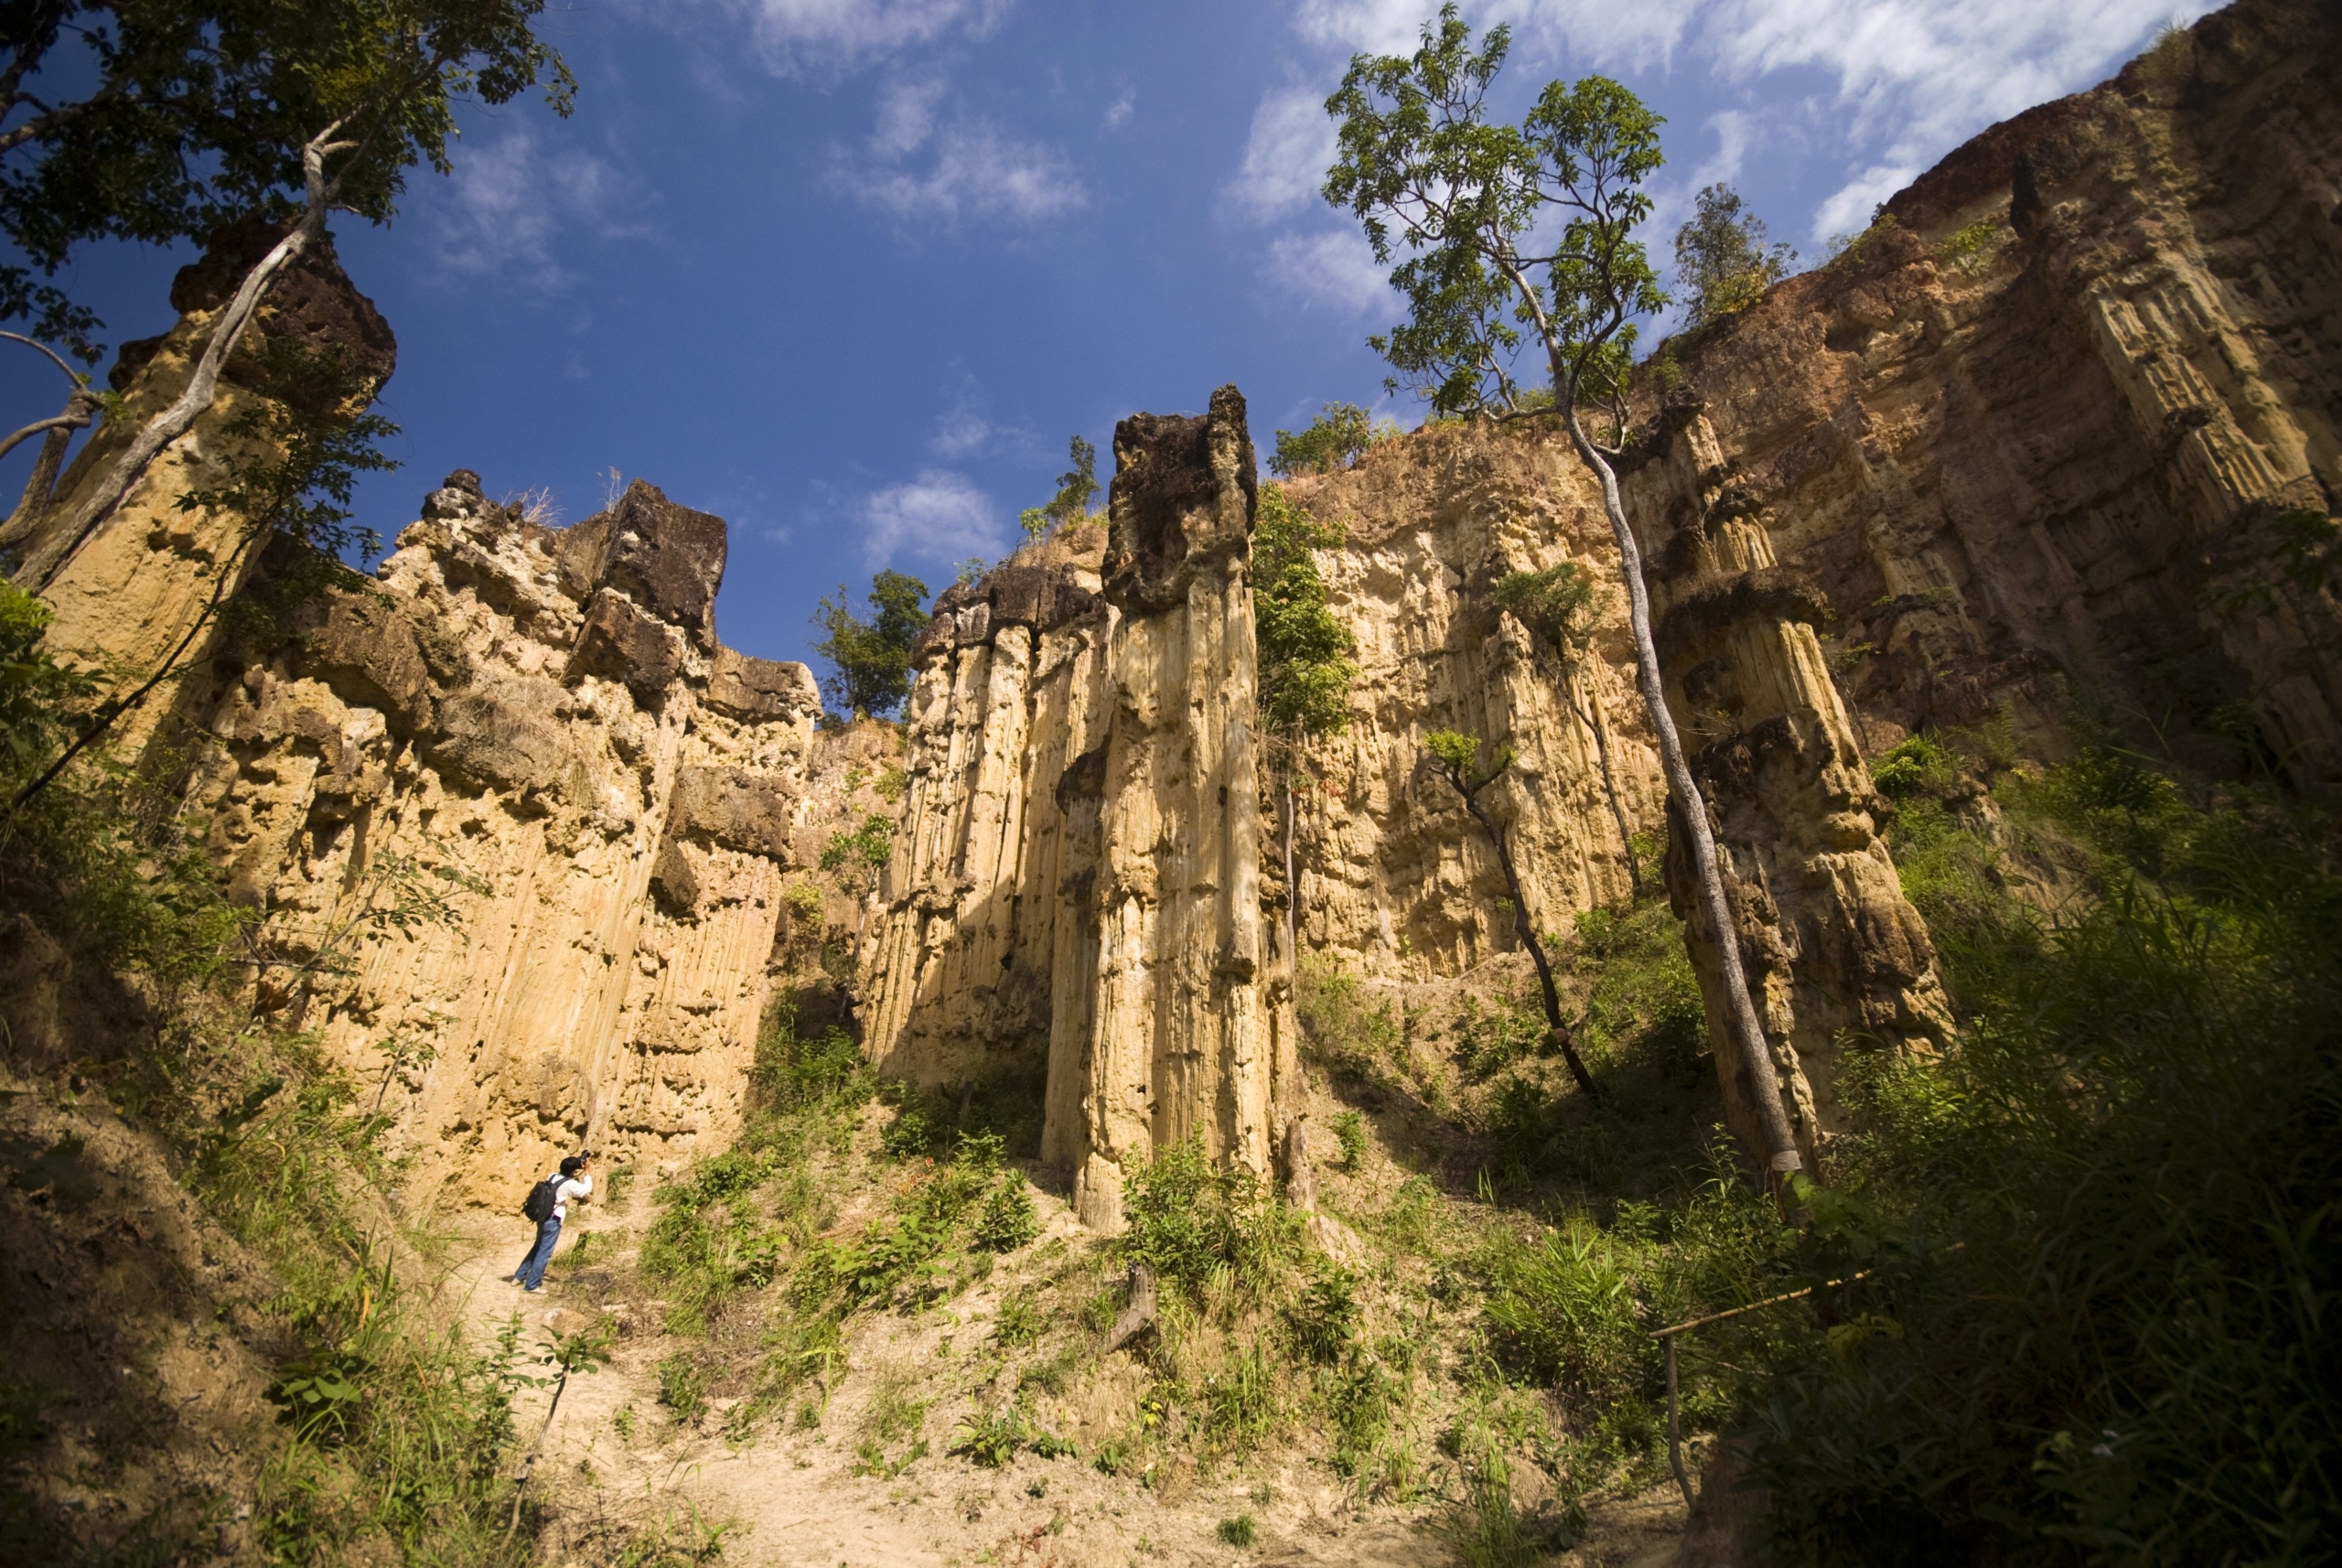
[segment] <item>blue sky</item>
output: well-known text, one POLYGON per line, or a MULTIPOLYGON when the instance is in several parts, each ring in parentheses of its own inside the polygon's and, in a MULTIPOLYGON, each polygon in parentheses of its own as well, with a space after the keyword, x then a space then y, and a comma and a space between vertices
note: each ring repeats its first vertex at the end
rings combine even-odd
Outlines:
MULTIPOLYGON (((1047 499, 1076 431, 1107 452, 1113 421, 1134 410, 1195 410, 1225 381, 1245 391, 1262 446, 1331 399, 1378 402, 1383 371, 1362 339, 1396 318, 1355 227, 1316 199, 1331 141, 1320 105, 1353 49, 1403 49, 1436 0, 1216 0, 1172 6, 1060 0, 619 0, 556 9, 544 27, 580 78, 576 114, 564 123, 532 102, 467 112, 452 179, 419 173, 393 227, 339 226, 344 263, 397 330, 401 366, 384 398, 403 467, 362 489, 360 521, 393 536, 446 470, 472 467, 496 496, 544 487, 567 521, 597 510, 611 468, 730 520, 733 549, 717 614, 725 640, 763 657, 805 658, 818 596, 891 565, 943 587, 960 559, 1007 551, 1018 510, 1047 499)), ((1808 263, 1917 172, 1997 118, 2106 78, 2162 25, 2210 8, 2186 0, 1482 0, 1466 18, 1512 23, 1517 40, 1498 96, 1514 113, 1547 80, 1600 70, 1624 79, 1669 120, 1651 247, 1659 257, 1701 183, 1726 178, 1808 263)), ((90 253, 73 281, 120 339, 167 327, 167 279, 187 254, 124 248, 90 253)), ((19 349, 0 386, 6 428, 55 410, 57 378, 19 349)), ((0 489, 22 486, 30 444, 0 466, 0 489)))

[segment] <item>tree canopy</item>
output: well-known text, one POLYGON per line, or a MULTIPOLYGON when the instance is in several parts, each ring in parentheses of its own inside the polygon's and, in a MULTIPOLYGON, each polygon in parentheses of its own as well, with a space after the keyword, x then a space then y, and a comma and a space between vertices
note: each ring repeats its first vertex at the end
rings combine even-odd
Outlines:
POLYGON ((24 259, 0 265, 0 320, 22 318, 88 363, 100 358, 98 317, 52 281, 87 242, 113 238, 158 244, 206 237, 225 221, 254 210, 289 218, 302 205, 304 146, 338 122, 349 145, 335 167, 334 204, 378 224, 392 218, 406 170, 421 162, 446 173, 455 102, 467 95, 495 105, 542 84, 556 112, 567 113, 575 83, 559 55, 533 33, 542 0, 0 0, 0 234, 24 259))
POLYGON ((893 714, 909 693, 909 650, 929 620, 924 606, 929 589, 922 581, 888 569, 875 575, 866 600, 867 614, 856 614, 848 587, 841 583, 835 598, 822 597, 812 621, 826 635, 814 645, 815 651, 833 665, 833 672, 821 682, 826 700, 842 715, 883 717, 893 714))
POLYGON ((1019 514, 1020 526, 1029 538, 1040 538, 1053 527, 1087 515, 1089 506, 1101 489, 1096 478, 1094 446, 1077 434, 1069 439, 1069 470, 1058 478, 1057 493, 1042 507, 1027 509, 1019 514))
POLYGON ((1328 608, 1328 594, 1313 553, 1341 541, 1341 529, 1319 522, 1287 499, 1282 487, 1272 483, 1260 488, 1252 550, 1255 619, 1260 676, 1259 709, 1268 727, 1295 739, 1338 733, 1348 725, 1348 693, 1358 669, 1350 658, 1355 639, 1328 608))
POLYGON ((1685 325, 1696 328, 1722 318, 1754 304, 1771 285, 1788 276, 1798 252, 1785 243, 1767 244, 1767 227, 1754 213, 1745 211, 1741 197, 1726 183, 1705 186, 1695 196, 1695 215, 1678 229, 1673 242, 1679 289, 1685 297, 1685 325))
POLYGON ((1371 446, 1400 433, 1395 420, 1374 421, 1365 408, 1351 403, 1333 402, 1322 405, 1322 413, 1300 433, 1276 430, 1274 450, 1268 465, 1273 473, 1288 478, 1306 473, 1327 474, 1350 466, 1371 446))
POLYGON ((1642 182, 1661 166, 1658 118, 1626 87, 1600 75, 1549 83, 1519 126, 1488 118, 1486 93, 1509 50, 1509 28, 1489 28, 1477 51, 1452 2, 1423 31, 1421 48, 1411 57, 1356 55, 1327 111, 1338 121, 1338 156, 1322 190, 1327 200, 1357 215, 1379 262, 1407 256, 1389 275, 1408 304, 1408 321, 1369 341, 1399 372, 1385 384, 1420 392, 1438 413, 1515 412, 1534 401, 1513 371, 1526 327, 1543 350, 1557 406, 1613 399, 1622 391, 1640 319, 1669 303, 1633 231, 1651 209, 1642 182))

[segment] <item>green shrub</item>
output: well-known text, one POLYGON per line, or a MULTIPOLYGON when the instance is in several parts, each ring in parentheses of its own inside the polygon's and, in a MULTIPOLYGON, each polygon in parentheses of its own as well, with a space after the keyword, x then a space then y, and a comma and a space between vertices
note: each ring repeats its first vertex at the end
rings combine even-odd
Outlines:
POLYGON ((1955 780, 1959 760, 1951 751, 1929 736, 1915 734, 1874 759, 1871 766, 1872 778, 1879 790, 1897 800, 1924 793, 1939 793, 1955 780))
POLYGON ((886 1154, 900 1158, 912 1158, 926 1155, 937 1142, 934 1128, 923 1109, 911 1104, 899 1109, 895 1118, 882 1132, 881 1142, 886 1154))
POLYGON ((1937 1541, 1939 1560, 2312 1563, 2342 1530, 2325 1434, 2342 1425, 2342 1355, 2312 1314, 2342 1285, 2342 1239, 2330 1221, 2342 1172, 2342 1064, 2332 1021, 2342 1015, 2342 886, 2331 819, 2250 789, 2186 792, 2135 754, 2101 737, 2036 784, 2012 778, 1997 790, 2006 810, 2071 835, 2091 854, 2095 902, 2048 919, 2000 897, 1952 910, 1933 927, 1965 1030, 1939 1061, 1873 1062, 1847 1081, 1862 1133, 1841 1153, 1839 1190, 1816 1202, 1810 1270, 1836 1278, 1859 1259, 1872 1277, 1831 1300, 1834 1326, 1781 1355, 1756 1412, 1754 1474, 1771 1488, 1782 1550, 1817 1564, 1871 1561, 1896 1542, 1937 1541))
POLYGON ((1347 1269, 1329 1263, 1322 1265, 1303 1291, 1299 1301, 1285 1313, 1296 1347, 1308 1358, 1328 1363, 1338 1360, 1348 1348, 1359 1326, 1362 1312, 1357 1298, 1355 1276, 1347 1269))
POLYGON ((1216 1168, 1205 1154, 1200 1133, 1162 1149, 1155 1159, 1126 1170, 1124 1177, 1124 1213, 1127 1229, 1117 1243, 1123 1256, 1149 1265, 1162 1281, 1196 1297, 1219 1270, 1234 1283, 1255 1291, 1266 1283, 1274 1266, 1295 1250, 1298 1218, 1283 1209, 1271 1190, 1249 1171, 1216 1168))
POLYGON ((1344 1168, 1353 1171, 1358 1169, 1367 1151, 1369 1142, 1362 1113, 1355 1109, 1347 1109, 1335 1114, 1331 1121, 1344 1168))
POLYGON ((1241 1549, 1252 1546, 1257 1538, 1257 1524, 1251 1513, 1241 1513, 1236 1516, 1220 1520, 1217 1527, 1217 1538, 1225 1544, 1241 1549))
POLYGON ((1012 1170, 995 1186, 976 1223, 972 1243, 977 1250, 1003 1254, 1024 1247, 1037 1236, 1040 1227, 1038 1212, 1023 1173, 1012 1170))

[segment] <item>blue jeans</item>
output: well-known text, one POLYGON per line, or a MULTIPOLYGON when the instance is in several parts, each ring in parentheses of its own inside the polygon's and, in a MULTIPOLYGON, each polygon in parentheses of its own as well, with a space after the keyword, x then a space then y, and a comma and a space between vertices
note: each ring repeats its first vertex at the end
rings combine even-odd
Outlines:
POLYGON ((562 1228, 562 1219, 553 1216, 539 1223, 537 1240, 513 1277, 525 1287, 532 1290, 539 1288, 554 1251, 562 1228))

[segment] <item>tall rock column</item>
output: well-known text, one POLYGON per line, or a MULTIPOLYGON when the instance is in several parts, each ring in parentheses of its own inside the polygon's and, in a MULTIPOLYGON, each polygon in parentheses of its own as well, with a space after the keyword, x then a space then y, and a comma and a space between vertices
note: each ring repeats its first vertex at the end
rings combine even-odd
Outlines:
MULTIPOLYGON (((1257 665, 1248 557, 1255 509, 1255 462, 1241 393, 1231 385, 1216 391, 1203 417, 1134 415, 1117 425, 1103 594, 1123 618, 1112 644, 1109 718, 1102 758, 1097 763, 1096 971, 1086 1041, 1070 1070, 1079 1079, 1083 1155, 1075 1180, 1076 1206, 1086 1224, 1110 1231, 1121 1224, 1123 1165, 1198 1133, 1212 1158, 1266 1176, 1272 1167, 1275 1106, 1295 1069, 1291 1028, 1270 1001, 1275 950, 1261 906, 1259 791, 1252 748, 1257 665)), ((1080 822, 1087 809, 1069 794, 1068 816, 1080 822)), ((1072 1095, 1051 1095, 1053 1112, 1072 1095)))
MULTIPOLYGON (((1850 1044, 1896 1049, 1930 1049, 1949 1035, 1950 1015, 1924 923, 1905 897, 1878 830, 1880 801, 1813 628, 1828 610, 1810 583, 1778 565, 1767 528, 1730 478, 1712 427, 1694 403, 1671 403, 1628 477, 1628 505, 1651 560, 1658 641, 1671 710, 1683 733, 1717 838, 1745 965, 1775 1058, 1767 1068, 1744 1062, 1728 1029, 1710 1028, 1730 1122, 1749 1148, 1762 1147, 1756 1100, 1776 1073, 1789 1096, 1799 1149, 1814 1170, 1840 1121, 1834 1082, 1838 1054, 1850 1044)), ((1713 1021, 1723 1019, 1714 932, 1701 912, 1685 855, 1670 851, 1671 900, 1689 921, 1690 944, 1713 1021)))

